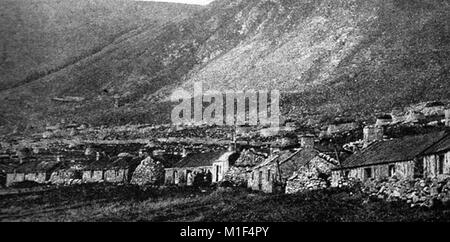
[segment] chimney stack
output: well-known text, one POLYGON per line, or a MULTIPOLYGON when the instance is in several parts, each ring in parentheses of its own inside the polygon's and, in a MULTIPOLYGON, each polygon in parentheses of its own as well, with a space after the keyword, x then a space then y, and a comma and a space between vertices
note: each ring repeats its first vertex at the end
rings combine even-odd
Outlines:
POLYGON ((371 142, 382 140, 384 134, 383 127, 377 126, 365 126, 363 130, 364 138, 363 136, 363 141, 364 143, 363 148, 367 147, 371 142))
POLYGON ((310 149, 314 148, 314 136, 310 134, 306 135, 303 135, 299 137, 300 143, 301 148, 310 149))

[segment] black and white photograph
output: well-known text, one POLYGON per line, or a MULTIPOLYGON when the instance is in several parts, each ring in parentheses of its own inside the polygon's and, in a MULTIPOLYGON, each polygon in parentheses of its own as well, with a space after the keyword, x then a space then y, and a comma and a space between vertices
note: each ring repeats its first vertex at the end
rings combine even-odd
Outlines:
POLYGON ((175 222, 174 237, 196 238, 243 237, 261 238, 281 235, 273 227, 279 222, 321 223, 386 222, 449 222, 450 215, 450 0, 0 0, 0 222, 175 222))

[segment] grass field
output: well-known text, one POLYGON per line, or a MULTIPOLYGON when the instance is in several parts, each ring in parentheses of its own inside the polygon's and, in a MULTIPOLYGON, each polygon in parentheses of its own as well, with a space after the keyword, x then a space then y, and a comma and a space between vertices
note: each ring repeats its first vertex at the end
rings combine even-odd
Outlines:
POLYGON ((423 208, 411 208, 407 203, 389 203, 381 200, 371 199, 364 195, 336 189, 289 195, 282 194, 274 195, 250 192, 244 189, 206 189, 202 190, 197 188, 142 188, 131 186, 116 186, 101 184, 86 184, 70 187, 59 188, 43 193, 0 196, 0 221, 7 221, 287 221, 316 222, 345 221, 450 221, 450 208, 427 209, 423 208))

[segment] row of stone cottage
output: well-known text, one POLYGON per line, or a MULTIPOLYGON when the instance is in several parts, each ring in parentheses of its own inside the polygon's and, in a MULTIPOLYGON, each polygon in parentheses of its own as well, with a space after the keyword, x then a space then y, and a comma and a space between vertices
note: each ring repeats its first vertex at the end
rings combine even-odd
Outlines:
POLYGON ((203 174, 205 172, 213 174, 211 182, 231 181, 236 184, 242 184, 252 189, 270 193, 275 192, 282 192, 293 193, 301 190, 318 189, 337 185, 340 179, 353 177, 362 180, 395 177, 399 179, 422 178, 435 178, 442 179, 450 176, 450 133, 446 131, 436 132, 393 139, 384 139, 382 127, 373 126, 364 128, 364 148, 342 161, 331 153, 320 149, 314 142, 314 137, 301 137, 299 148, 294 148, 274 150, 268 155, 259 153, 253 150, 246 150, 238 154, 231 151, 219 153, 192 154, 177 164, 172 168, 166 169, 165 182, 169 184, 189 185, 189 175, 193 173, 203 174))
POLYGON ((97 155, 93 161, 75 162, 64 162, 60 159, 35 161, 31 160, 24 162, 6 174, 6 185, 27 180, 42 183, 68 184, 79 182, 105 182, 142 184, 153 183, 172 185, 203 185, 228 181, 246 186, 252 189, 267 192, 286 192, 291 193, 306 189, 317 189, 335 184, 344 177, 354 177, 362 180, 395 176, 399 178, 432 177, 445 177, 450 175, 450 134, 445 131, 405 137, 397 139, 384 139, 382 127, 374 126, 364 128, 364 148, 342 161, 331 152, 319 148, 314 142, 314 136, 304 136, 300 138, 300 144, 291 148, 278 148, 266 153, 250 149, 238 152, 233 149, 199 153, 185 154, 181 157, 173 156, 165 157, 157 156, 147 157, 122 154, 112 160, 103 156, 97 155))
POLYGON ((321 154, 313 148, 313 137, 303 137, 301 149, 272 150, 270 154, 253 150, 246 150, 238 152, 231 148, 227 150, 196 153, 189 154, 185 153, 180 157, 174 156, 164 157, 158 156, 146 157, 140 156, 136 157, 128 154, 121 154, 115 159, 111 159, 98 153, 95 158, 67 161, 63 161, 64 157, 55 158, 40 156, 39 161, 35 158, 24 159, 20 165, 6 171, 6 186, 23 181, 33 181, 39 183, 68 184, 77 183, 94 182, 131 183, 139 184, 156 183, 161 184, 187 186, 199 184, 204 185, 221 182, 226 180, 239 182, 250 187, 268 192, 272 192, 275 186, 269 185, 270 183, 283 182, 287 175, 291 175, 294 170, 298 170, 298 166, 293 163, 321 154), (261 174, 263 169, 270 173, 266 182, 261 174), (259 174, 251 170, 262 170, 259 174))

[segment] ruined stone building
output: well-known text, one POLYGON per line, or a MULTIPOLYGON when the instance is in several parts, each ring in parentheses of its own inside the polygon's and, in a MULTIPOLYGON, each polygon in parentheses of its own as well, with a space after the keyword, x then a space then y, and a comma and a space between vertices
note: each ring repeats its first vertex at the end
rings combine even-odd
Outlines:
POLYGON ((250 178, 253 168, 258 165, 262 163, 267 158, 267 154, 260 152, 255 151, 257 150, 251 149, 244 149, 240 154, 238 158, 233 165, 229 167, 228 171, 226 171, 224 179, 234 184, 239 186, 243 186, 247 187, 247 183, 250 178))
POLYGON ((287 179, 285 191, 287 193, 293 193, 301 191, 310 190, 322 189, 331 186, 331 175, 333 169, 339 166, 339 162, 334 158, 326 154, 320 152, 316 150, 312 150, 315 154, 314 158, 310 160, 305 162, 298 170, 294 172, 292 176, 287 179))
MULTIPOLYGON (((336 166, 337 161, 333 163, 327 154, 326 155, 314 148, 314 137, 309 136, 305 136, 300 139, 301 148, 283 150, 275 152, 268 158, 260 164, 253 168, 248 183, 248 187, 252 189, 269 193, 281 192, 285 192, 286 185, 289 179, 292 181, 298 177, 293 177, 294 174, 301 174, 302 177, 308 177, 308 175, 304 175, 303 173, 314 171, 317 176, 322 176, 322 170, 325 176, 331 176, 331 167, 336 166), (326 170, 329 174, 325 174, 326 170), (323 170, 318 169, 319 167, 323 170)), ((296 184, 292 183, 293 187, 297 187, 296 184)))
POLYGON ((164 179, 165 169, 164 163, 159 160, 149 156, 142 160, 134 171, 131 180, 131 184, 144 185, 152 185, 159 184, 163 183, 164 179))
POLYGON ((138 157, 128 155, 127 156, 119 157, 111 162, 106 168, 105 166, 104 181, 112 183, 130 183, 133 173, 141 161, 143 159, 138 157))

